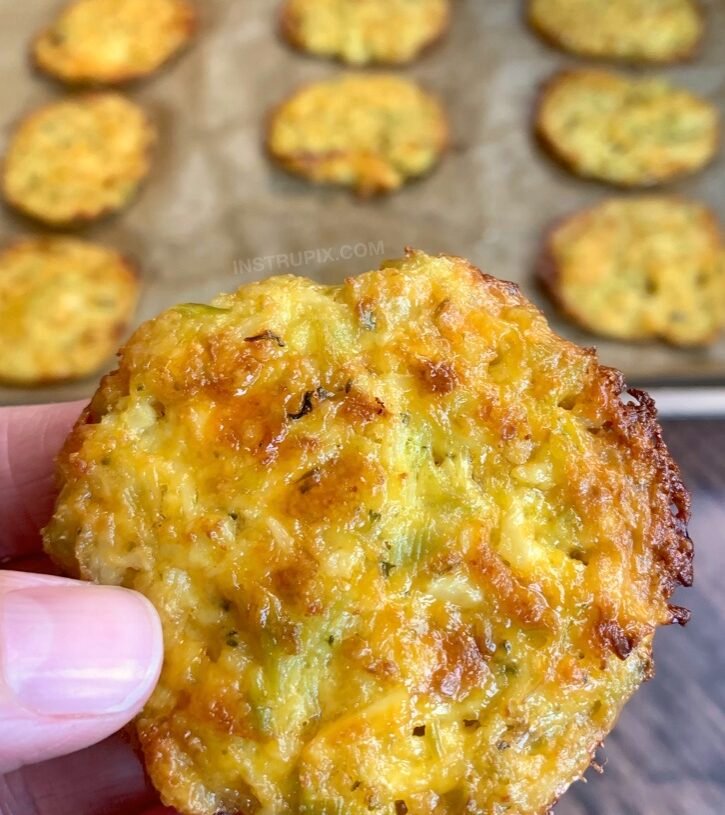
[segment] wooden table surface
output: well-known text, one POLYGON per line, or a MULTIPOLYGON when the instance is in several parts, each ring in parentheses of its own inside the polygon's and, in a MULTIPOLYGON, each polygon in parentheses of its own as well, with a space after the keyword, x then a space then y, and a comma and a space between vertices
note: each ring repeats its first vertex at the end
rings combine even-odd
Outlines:
POLYGON ((556 815, 725 815, 725 421, 669 423, 665 428, 666 439, 693 495, 693 519, 690 529, 696 548, 696 587, 678 594, 679 601, 693 610, 693 619, 686 629, 668 628, 657 635, 655 650, 657 672, 655 678, 641 689, 628 706, 604 750, 608 763, 602 777, 590 770, 586 782, 575 785, 556 808, 556 815))

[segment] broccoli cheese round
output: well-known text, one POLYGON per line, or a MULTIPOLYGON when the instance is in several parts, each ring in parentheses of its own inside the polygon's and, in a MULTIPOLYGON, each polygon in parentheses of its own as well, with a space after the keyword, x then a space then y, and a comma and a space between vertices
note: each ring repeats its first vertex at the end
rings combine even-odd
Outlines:
POLYGON ((725 248, 716 219, 708 208, 698 203, 675 198, 651 197, 613 199, 566 219, 549 234, 541 271, 542 281, 566 313, 580 325, 598 334, 624 340, 662 339, 676 345, 686 346, 707 344, 715 340, 725 324, 725 248))
POLYGON ((660 79, 633 79, 603 70, 581 69, 559 73, 547 84, 539 104, 536 121, 537 133, 551 153, 577 174, 616 185, 632 187, 659 184, 701 169, 714 157, 718 147, 719 116, 717 110, 711 103, 660 79))
POLYGON ((696 0, 529 0, 528 13, 530 25, 545 38, 562 49, 581 56, 635 62, 667 63, 685 59, 694 53, 704 33, 704 21, 696 0))
POLYGON ((80 378, 94 372, 113 354, 135 308, 139 287, 136 273, 126 260, 110 249, 75 239, 50 237, 21 239, 0 252, 0 380, 6 384, 25 385, 80 378))
POLYGON ((122 96, 111 93, 100 93, 65 99, 42 107, 24 120, 13 135, 6 155, 2 179, 3 192, 8 203, 26 215, 54 226, 68 226, 92 220, 126 206, 136 193, 141 182, 149 172, 151 149, 155 141, 155 129, 142 109, 122 96))
POLYGON ((353 65, 373 63, 401 64, 410 62, 426 47, 438 39, 447 28, 450 11, 450 0, 287 0, 282 10, 282 31, 287 40, 298 48, 319 56, 336 58, 353 65))
POLYGON ((58 16, 49 27, 40 33, 33 43, 32 52, 34 61, 41 70, 69 84, 118 84, 149 75, 158 69, 191 40, 196 27, 196 14, 192 5, 186 0, 74 0, 58 16))
POLYGON ((628 697, 652 671, 652 638, 656 627, 688 616, 667 602, 676 583, 690 584, 692 547, 686 532, 689 500, 660 436, 651 399, 639 392, 625 405, 620 374, 599 366, 594 353, 560 339, 514 285, 486 276, 462 259, 409 251, 404 258, 334 287, 287 275, 244 287, 207 305, 178 305, 137 330, 76 426, 59 459, 60 496, 45 535, 46 549, 69 573, 89 580, 131 587, 145 594, 161 612, 167 652, 159 685, 136 723, 148 770, 164 801, 185 815, 334 813, 399 815, 477 812, 542 813, 582 773, 628 697))
POLYGON ((409 179, 426 174, 438 161, 448 143, 448 128, 446 116, 437 100, 410 80, 391 75, 345 75, 304 87, 281 105, 272 116, 267 136, 268 149, 272 157, 287 170, 315 182, 351 186, 362 195, 395 191, 409 179))

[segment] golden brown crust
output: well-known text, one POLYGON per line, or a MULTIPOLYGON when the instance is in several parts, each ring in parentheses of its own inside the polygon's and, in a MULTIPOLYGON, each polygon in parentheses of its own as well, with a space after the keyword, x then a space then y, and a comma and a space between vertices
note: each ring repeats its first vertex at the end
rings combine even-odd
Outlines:
POLYGON ((449 129, 445 112, 436 98, 411 81, 394 75, 348 75, 304 86, 279 105, 270 115, 266 138, 266 148, 271 158, 286 170, 316 183, 350 186, 362 197, 396 191, 408 180, 426 175, 435 167, 449 144, 449 129))
POLYGON ((352 65, 363 65, 372 63, 398 65, 409 63, 443 39, 450 26, 451 11, 449 0, 418 0, 418 4, 396 0, 368 0, 364 3, 342 0, 285 0, 280 11, 280 32, 286 41, 299 50, 319 56, 334 58, 352 65))
POLYGON ((152 151, 156 140, 156 128, 141 108, 118 94, 101 92, 82 95, 47 104, 27 115, 15 128, 2 165, 2 191, 7 203, 27 216, 55 227, 71 227, 99 219, 128 205, 150 171, 152 151))
POLYGON ((630 342, 661 340, 683 347, 708 345, 716 340, 725 326, 725 247, 719 225, 713 212, 699 203, 672 196, 645 196, 637 198, 611 199, 562 219, 547 230, 536 269, 537 278, 554 303, 572 322, 596 334, 630 342))
POLYGON ((616 186, 633 188, 655 186, 701 170, 718 152, 720 128, 718 111, 710 102, 663 80, 654 78, 634 79, 607 70, 586 68, 559 71, 544 83, 537 100, 534 125, 538 140, 551 156, 567 169, 582 177, 596 179, 616 186))
POLYGON ((528 22, 533 31, 550 44, 565 51, 590 58, 612 60, 630 63, 675 63, 695 58, 701 44, 705 28, 704 13, 699 0, 658 0, 654 3, 649 0, 601 0, 597 3, 585 3, 580 0, 528 0, 527 11, 528 22))
POLYGON ((82 378, 96 371, 116 350, 132 316, 138 298, 139 280, 137 269, 131 262, 114 251, 101 246, 70 238, 44 237, 17 240, 0 251, 0 343, 5 348, 0 365, 0 379, 4 384, 28 387, 82 378))
POLYGON ((598 365, 595 353, 558 338, 515 285, 491 278, 459 258, 408 251, 405 257, 335 288, 292 277, 273 278, 202 305, 177 306, 138 329, 69 438, 59 459, 61 495, 44 537, 47 550, 68 572, 84 578, 136 588, 157 604, 165 628, 166 660, 159 686, 137 723, 147 767, 165 802, 186 815, 264 811, 276 814, 385 811, 431 815, 492 812, 499 803, 516 800, 515 815, 545 812, 565 787, 583 773, 627 698, 650 673, 653 630, 685 616, 667 604, 675 584, 691 582, 688 497, 662 439, 651 400, 637 391, 626 404, 621 374, 598 365))
POLYGON ((71 0, 51 25, 36 35, 31 46, 31 59, 38 70, 67 84, 80 86, 121 85, 146 77, 156 72, 188 46, 198 29, 198 16, 194 7, 188 0, 71 0))

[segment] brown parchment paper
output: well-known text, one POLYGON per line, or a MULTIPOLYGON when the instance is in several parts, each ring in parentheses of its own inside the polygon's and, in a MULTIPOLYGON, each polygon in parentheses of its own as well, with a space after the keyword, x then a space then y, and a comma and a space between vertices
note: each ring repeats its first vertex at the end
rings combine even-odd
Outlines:
MULTIPOLYGON (((135 258, 141 270, 144 287, 136 324, 180 301, 204 301, 219 292, 268 275, 291 271, 331 283, 375 267, 386 257, 399 257, 405 245, 465 256, 490 273, 521 283, 526 294, 542 305, 558 332, 599 349, 603 362, 622 369, 632 383, 686 384, 707 381, 725 383, 725 340, 709 350, 678 351, 659 345, 634 346, 598 340, 563 322, 532 282, 532 270, 543 230, 555 219, 612 194, 606 187, 573 178, 542 154, 530 135, 531 111, 539 86, 556 69, 579 62, 541 43, 525 26, 519 0, 453 0, 452 28, 445 40, 404 71, 441 96, 449 112, 455 140, 452 149, 435 173, 391 197, 362 202, 344 190, 315 188, 269 165, 261 145, 267 110, 302 83, 330 76, 344 67, 298 54, 277 37, 278 0, 197 0, 203 22, 195 45, 159 75, 126 90, 147 108, 161 130, 154 171, 139 197, 127 211, 81 231, 82 236, 108 243, 135 258)), ((0 149, 4 150, 11 128, 24 112, 67 91, 33 72, 26 53, 29 40, 60 6, 58 0, 0 0, 0 149)), ((691 63, 655 70, 717 102, 725 117, 725 4, 720 0, 702 3, 708 18, 707 36, 698 57, 691 63)), ((725 221, 725 162, 721 155, 704 173, 666 189, 708 201, 725 221)), ((85 381, 29 390, 0 388, 0 405, 88 397, 95 388, 98 375, 85 381)), ((0 209, 0 242, 41 229, 6 210, 0 209)))

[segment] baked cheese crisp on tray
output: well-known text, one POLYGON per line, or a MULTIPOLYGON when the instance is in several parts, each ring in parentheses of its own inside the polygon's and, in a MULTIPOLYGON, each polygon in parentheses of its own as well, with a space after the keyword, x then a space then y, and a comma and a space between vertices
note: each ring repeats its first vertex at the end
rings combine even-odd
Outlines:
POLYGON ((699 203, 673 197, 648 196, 613 199, 567 218, 555 227, 548 236, 539 270, 542 283, 567 315, 581 326, 600 335, 628 341, 663 340, 678 346, 706 345, 715 341, 725 326, 725 245, 716 217, 707 207, 699 203))
POLYGON ((132 200, 150 170, 152 148, 156 139, 155 128, 143 110, 136 104, 116 93, 96 93, 63 99, 40 108, 25 118, 13 133, 5 159, 2 177, 2 189, 7 202, 25 215, 53 226, 64 227, 82 224, 123 208, 132 200))
POLYGON ((537 134, 551 154, 578 175, 626 187, 643 187, 664 183, 702 169, 717 153, 719 137, 719 116, 717 108, 706 100, 659 78, 634 78, 600 69, 579 69, 559 72, 545 85, 539 101, 536 118, 537 134))
POLYGON ((437 163, 448 145, 449 131, 446 115, 438 101, 414 82, 393 74, 344 74, 338 77, 305 86, 279 105, 271 117, 267 134, 267 146, 270 156, 284 168, 313 182, 351 187, 364 196, 395 191, 408 180, 427 174, 437 163))
POLYGON ((529 0, 528 10, 529 22, 543 37, 565 50, 582 56, 636 62, 670 63, 693 56, 704 33, 704 21, 697 0, 529 0))
POLYGON ((163 621, 167 653, 160 683, 135 725, 148 770, 165 803, 186 815, 456 814, 467 812, 542 815, 587 766, 628 698, 652 673, 652 639, 657 626, 686 621, 687 612, 668 603, 675 586, 692 582, 688 497, 661 437, 652 402, 644 392, 629 392, 618 373, 599 365, 595 353, 560 339, 514 285, 489 277, 460 258, 409 252, 337 287, 287 275, 246 286, 211 303, 173 307, 136 331, 76 425, 58 460, 60 495, 44 537, 47 550, 71 576, 138 589, 154 603, 163 621))
POLYGON ((35 64, 43 71, 69 84, 88 84, 113 85, 146 76, 157 70, 191 40, 196 28, 196 13, 189 0, 73 0, 33 42, 32 54, 35 64))
POLYGON ((301 49, 317 56, 334 57, 353 65, 372 63, 399 64, 410 62, 425 48, 440 38, 448 27, 450 12, 450 0, 285 0, 281 15, 283 34, 289 42, 301 49))
POLYGON ((134 310, 138 298, 139 282, 134 268, 115 251, 77 239, 54 237, 20 239, 0 251, 0 345, 3 350, 0 360, 0 383, 31 386, 43 383, 82 378, 96 371, 115 351, 134 310))

